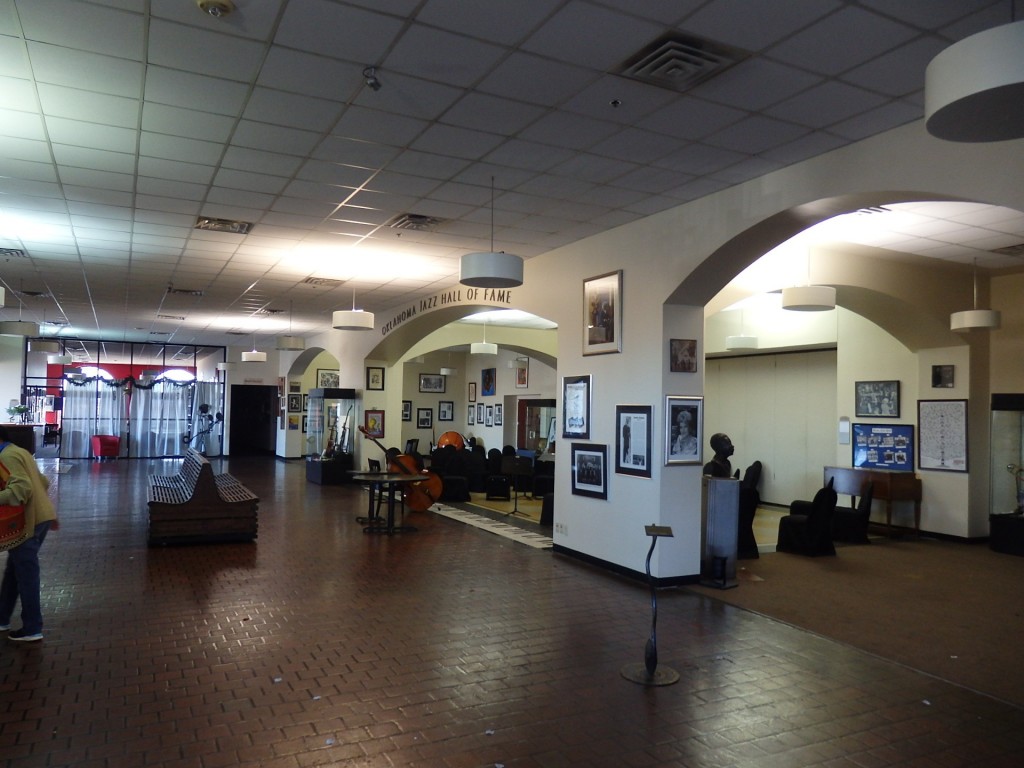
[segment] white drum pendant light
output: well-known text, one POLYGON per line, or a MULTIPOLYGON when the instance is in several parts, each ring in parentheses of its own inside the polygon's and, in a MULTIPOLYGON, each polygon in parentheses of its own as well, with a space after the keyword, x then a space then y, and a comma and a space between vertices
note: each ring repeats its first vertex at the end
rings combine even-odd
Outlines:
POLYGON ((60 343, 52 340, 33 339, 28 342, 28 348, 30 352, 54 354, 60 353, 61 349, 60 343))
POLYGON ((277 342, 276 349, 280 351, 301 351, 305 349, 305 342, 303 338, 292 335, 292 315, 293 303, 290 301, 289 320, 289 334, 277 337, 277 342))
POLYGON ((962 332, 973 330, 989 330, 998 329, 1001 324, 1001 315, 999 311, 987 309, 978 309, 977 286, 977 260, 975 260, 973 284, 974 296, 974 309, 956 312, 952 313, 950 317, 950 327, 952 331, 962 332))
POLYGON ((241 358, 242 362, 267 362, 267 352, 257 351, 256 349, 255 334, 253 337, 253 351, 243 351, 241 354, 241 358))
POLYGON ((484 323, 483 341, 471 343, 470 349, 471 355, 496 355, 498 352, 498 344, 486 342, 486 330, 487 324, 484 323))
POLYGON ((806 286, 795 286, 782 289, 782 309, 797 311, 827 311, 835 308, 836 292, 834 287, 810 285, 806 286))
POLYGON ((476 252, 463 255, 460 264, 460 283, 471 287, 490 288, 510 288, 523 285, 523 260, 516 255, 494 251, 494 179, 492 175, 491 182, 491 250, 487 252, 476 252))
POLYGON ((364 311, 355 309, 355 292, 353 289, 352 310, 341 310, 333 312, 332 321, 332 327, 337 330, 354 331, 374 330, 374 313, 364 311))
POLYGON ((937 138, 960 142, 990 142, 1024 138, 1024 20, 1015 22, 974 34, 948 47, 933 58, 925 72, 925 118, 927 131, 937 138))

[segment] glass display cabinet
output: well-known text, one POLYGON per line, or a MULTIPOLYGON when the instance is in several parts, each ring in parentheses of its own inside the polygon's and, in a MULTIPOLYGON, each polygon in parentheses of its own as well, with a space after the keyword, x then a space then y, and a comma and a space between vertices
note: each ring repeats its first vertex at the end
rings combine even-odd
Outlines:
POLYGON ((1024 394, 993 394, 991 411, 990 480, 990 547, 996 551, 1024 556, 1024 394))
POLYGON ((353 450, 354 434, 359 416, 359 405, 355 389, 315 388, 309 391, 306 415, 307 425, 307 444, 306 471, 307 481, 319 484, 341 484, 349 481, 350 473, 354 467, 353 450))

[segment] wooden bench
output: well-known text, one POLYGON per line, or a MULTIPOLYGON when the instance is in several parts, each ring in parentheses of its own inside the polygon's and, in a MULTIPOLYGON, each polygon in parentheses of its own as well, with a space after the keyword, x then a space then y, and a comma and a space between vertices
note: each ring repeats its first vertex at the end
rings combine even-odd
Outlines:
POLYGON ((218 541, 250 541, 256 538, 258 527, 258 497, 235 478, 227 473, 215 475, 208 460, 195 449, 188 449, 177 475, 150 475, 148 493, 149 521, 149 541, 150 545, 218 541))

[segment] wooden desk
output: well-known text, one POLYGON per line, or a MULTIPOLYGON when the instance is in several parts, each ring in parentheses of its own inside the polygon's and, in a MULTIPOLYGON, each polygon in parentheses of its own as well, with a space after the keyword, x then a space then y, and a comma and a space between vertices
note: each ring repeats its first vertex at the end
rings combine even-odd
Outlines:
POLYGON ((912 472, 903 472, 874 469, 825 466, 824 471, 824 484, 834 478, 833 488, 837 493, 852 496, 852 506, 856 506, 856 497, 862 494, 862 490, 866 482, 874 482, 873 498, 886 501, 886 520, 887 532, 892 536, 892 501, 914 501, 914 533, 920 535, 920 522, 922 491, 921 480, 912 472))

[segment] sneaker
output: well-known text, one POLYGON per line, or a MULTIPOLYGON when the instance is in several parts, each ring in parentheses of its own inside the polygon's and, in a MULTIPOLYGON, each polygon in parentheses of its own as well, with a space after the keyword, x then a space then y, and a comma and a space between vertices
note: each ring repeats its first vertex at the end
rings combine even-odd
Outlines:
POLYGON ((8 636, 8 640, 19 642, 33 642, 43 640, 43 635, 41 632, 29 634, 22 629, 10 633, 8 636))

